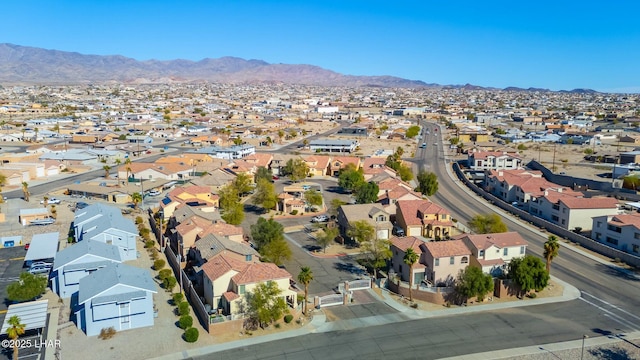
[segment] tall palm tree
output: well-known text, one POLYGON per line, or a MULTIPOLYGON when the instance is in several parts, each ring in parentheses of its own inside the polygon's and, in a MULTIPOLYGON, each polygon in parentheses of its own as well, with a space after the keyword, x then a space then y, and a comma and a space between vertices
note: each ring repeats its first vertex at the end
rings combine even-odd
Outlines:
POLYGON ((22 189, 24 196, 24 200, 27 202, 29 202, 29 198, 30 194, 28 189, 28 185, 29 186, 27 182, 22 182, 22 189))
POLYGON ((418 261, 419 255, 412 249, 414 248, 407 248, 404 255, 403 260, 404 263, 409 266, 409 297, 410 301, 413 301, 412 296, 413 279, 414 277, 413 272, 413 268, 414 264, 418 261))
POLYGON ((127 176, 127 183, 129 180, 130 174, 132 170, 131 169, 130 164, 131 166, 131 159, 127 157, 127 158, 124 163, 125 164, 125 168, 127 176))
POLYGON ((103 169, 105 172, 105 179, 109 179, 109 174, 110 176, 109 172, 111 169, 112 168, 108 165, 104 165, 103 168, 103 169))
POLYGON ((309 267, 305 266, 301 268, 301 270, 297 277, 299 282, 304 285, 304 302, 303 311, 304 315, 307 315, 308 307, 308 286, 313 279, 313 275, 312 271, 309 267))
POLYGON ((44 196, 43 198, 43 202, 45 209, 48 205, 48 203, 49 197, 48 196, 44 196))
POLYGON ((556 236, 550 235, 547 240, 544 244, 544 251, 543 255, 546 260, 546 269, 549 274, 552 260, 559 255, 559 251, 560 245, 556 236))
POLYGON ((122 164, 122 160, 120 158, 116 158, 114 162, 116 166, 118 166, 122 164))
POLYGON ((13 348, 13 360, 17 360, 19 351, 18 342, 16 341, 19 337, 25 333, 25 326, 27 325, 21 323, 21 320, 16 314, 9 319, 8 324, 11 326, 7 330, 7 334, 10 339, 13 340, 14 345, 13 348))

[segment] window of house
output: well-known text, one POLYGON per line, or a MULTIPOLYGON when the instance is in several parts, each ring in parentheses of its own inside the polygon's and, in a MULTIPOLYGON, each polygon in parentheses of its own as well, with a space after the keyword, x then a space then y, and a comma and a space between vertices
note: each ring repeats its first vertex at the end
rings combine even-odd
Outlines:
POLYGON ((106 244, 111 245, 112 245, 113 241, 113 240, 110 239, 106 241, 106 244))
POLYGON ((461 263, 463 264, 467 264, 469 261, 468 257, 464 256, 463 258, 462 256, 461 263))
POLYGON ((607 237, 606 240, 606 242, 614 245, 618 245, 618 239, 610 238, 612 237, 607 237))
POLYGON ((435 266, 439 266, 439 258, 436 258, 435 261, 435 266))
POLYGON ((240 285, 238 289, 239 296, 240 295, 244 295, 245 293, 245 285, 240 285))
POLYGON ((640 233, 634 233, 634 238, 636 239, 640 239, 640 233))
POLYGON ((451 256, 450 259, 450 263, 451 265, 455 264, 455 257, 451 256))
POLYGON ((521 246, 520 249, 520 254, 525 254, 525 246, 521 246))
POLYGON ((376 220, 376 221, 381 222, 381 221, 385 221, 385 219, 384 215, 379 215, 376 220))
POLYGON ((596 224, 597 227, 600 227, 602 224, 602 222, 598 221, 596 224))
POLYGON ((640 245, 634 244, 632 244, 632 252, 636 253, 640 253, 640 245))
POLYGON ((565 223, 565 219, 562 219, 561 222, 562 225, 566 224, 565 223))
POLYGON ((552 215, 552 220, 556 222, 559 220, 559 217, 555 215, 552 215))
POLYGON ((595 233, 595 239, 597 240, 601 240, 601 233, 595 233))
POLYGON ((250 261, 252 260, 252 256, 253 255, 249 254, 245 256, 245 261, 249 262, 250 261))
POLYGON ((479 257, 482 257, 483 259, 485 251, 484 250, 480 250, 479 253, 479 257))
POLYGON ((506 256, 508 255, 508 248, 504 248, 503 251, 503 255, 506 256))

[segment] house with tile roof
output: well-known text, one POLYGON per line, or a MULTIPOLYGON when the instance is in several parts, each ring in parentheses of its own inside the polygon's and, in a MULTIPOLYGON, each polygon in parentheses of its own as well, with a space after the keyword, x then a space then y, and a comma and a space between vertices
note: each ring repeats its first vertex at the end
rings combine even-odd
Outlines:
POLYGON ((606 245, 640 257, 640 214, 636 213, 631 214, 607 215, 593 217, 593 223, 591 233, 591 238, 606 245))
POLYGON ((515 153, 503 151, 479 151, 477 152, 469 152, 467 161, 469 169, 476 170, 502 170, 504 169, 509 170, 522 168, 522 159, 517 152, 515 153))
POLYGON ((617 199, 608 197, 596 197, 588 198, 581 196, 576 196, 575 192, 565 193, 561 188, 559 192, 548 189, 541 196, 533 197, 529 203, 529 213, 535 216, 539 217, 568 230, 572 230, 579 228, 583 231, 591 230, 592 222, 592 218, 597 216, 616 215, 620 213, 617 199))
POLYGON ((121 263, 123 260, 117 247, 97 241, 89 240, 77 243, 62 250, 57 253, 55 258, 50 277, 51 281, 51 289, 61 298, 68 298, 78 291, 80 279, 112 263, 121 263))
POLYGON ((425 280, 430 284, 437 286, 452 286, 460 273, 466 269, 470 264, 471 252, 462 240, 449 240, 447 241, 439 241, 425 242, 423 245, 423 253, 421 256, 421 263, 425 265, 425 280))
POLYGON ((425 271, 426 267, 424 264, 423 254, 425 250, 424 244, 426 239, 413 236, 408 236, 404 237, 392 237, 390 240, 391 244, 390 248, 392 253, 391 262, 391 267, 400 277, 402 281, 409 282, 410 277, 413 277, 413 284, 420 284, 425 278, 425 271), (410 275, 410 267, 404 263, 404 257, 408 248, 411 248, 419 257, 415 264, 413 266, 412 272, 410 275))
POLYGON ((225 254, 221 254, 211 259, 202 266, 203 276, 203 290, 205 302, 212 305, 212 309, 217 309, 225 315, 240 315, 246 307, 246 296, 253 291, 257 285, 269 282, 275 282, 281 291, 281 296, 291 308, 297 307, 297 292, 290 287, 293 277, 289 272, 271 263, 264 263, 256 261, 244 261, 233 258, 225 254))
POLYGON ((386 161, 386 158, 378 157, 369 157, 364 159, 362 167, 365 181, 369 181, 377 175, 379 175, 383 173, 390 177, 396 177, 397 175, 396 171, 385 165, 386 161))
POLYGON ((386 212, 380 204, 375 203, 373 204, 362 204, 342 205, 338 210, 337 220, 340 231, 343 236, 347 236, 347 233, 351 226, 354 222, 364 220, 374 228, 378 239, 390 239, 393 226, 390 220, 390 214, 386 212))
POLYGON ((509 203, 516 201, 522 204, 526 203, 529 199, 531 193, 527 193, 527 190, 531 191, 537 188, 546 187, 550 187, 550 183, 543 178, 541 171, 517 170, 490 170, 485 173, 484 187, 486 191, 509 203))
POLYGON ((332 156, 329 165, 329 175, 335 177, 339 176, 340 170, 341 170, 351 164, 351 165, 355 166, 355 169, 360 169, 361 165, 361 161, 360 158, 352 156, 332 156))
POLYGON ((396 203, 396 222, 405 232, 406 236, 422 236, 427 238, 440 239, 444 239, 452 235, 453 224, 450 212, 446 209, 428 200, 401 200, 396 203))
POLYGON ((246 260, 247 261, 252 261, 259 258, 259 253, 246 242, 237 242, 215 234, 208 234, 194 243, 190 248, 185 249, 187 262, 192 266, 195 272, 201 276, 202 266, 210 259, 222 253, 229 254, 246 260))
POLYGON ((106 266, 80 279, 77 297, 72 298, 72 309, 77 327, 90 336, 98 336, 102 329, 112 327, 118 332, 130 329, 154 326, 154 313, 153 294, 157 293, 157 285, 153 280, 149 270, 118 263, 111 263, 106 266))
POLYGON ((471 261, 470 265, 481 268, 483 272, 495 276, 499 276, 505 273, 511 260, 515 258, 521 258, 525 256, 528 244, 518 232, 506 232, 504 233, 482 234, 475 235, 469 234, 464 234, 459 237, 471 251, 471 261))
POLYGON ((264 167, 268 169, 270 165, 273 158, 273 154, 269 153, 254 153, 244 158, 243 160, 249 163, 253 164, 257 167, 264 167))
POLYGON ((382 204, 386 212, 392 215, 391 216, 392 220, 395 220, 397 209, 396 205, 398 201, 409 200, 422 200, 423 198, 421 193, 406 188, 402 186, 397 186, 390 190, 385 190, 383 194, 379 195, 377 202, 378 203, 382 204))
POLYGON ((303 159, 307 165, 309 170, 309 175, 318 177, 327 175, 329 172, 329 164, 331 160, 331 156, 321 155, 308 155, 310 156, 303 157, 303 159))

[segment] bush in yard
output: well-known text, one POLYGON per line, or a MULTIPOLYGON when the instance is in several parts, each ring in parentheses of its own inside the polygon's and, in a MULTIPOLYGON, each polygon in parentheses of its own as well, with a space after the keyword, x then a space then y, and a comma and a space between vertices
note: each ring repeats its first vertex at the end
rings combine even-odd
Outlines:
POLYGON ((158 275, 158 279, 162 281, 167 278, 172 276, 173 273, 171 269, 163 269, 161 270, 160 270, 158 275))
POLYGON ((162 283, 165 290, 171 292, 177 283, 177 281, 175 277, 171 276, 168 277, 163 279, 162 283))
POLYGON ((141 216, 137 216, 135 220, 135 224, 138 225, 143 223, 143 218, 141 216))
POLYGON ((297 215, 298 211, 299 210, 292 210, 290 213, 290 215, 297 215))
POLYGON ((176 305, 180 304, 183 300, 184 299, 184 295, 181 293, 176 293, 172 295, 173 304, 176 305))
POLYGON ((144 248, 145 247, 147 249, 153 248, 155 246, 155 242, 152 240, 148 240, 146 241, 145 242, 144 248))
POLYGON ((164 268, 165 264, 166 264, 165 260, 161 259, 158 259, 154 261, 153 265, 154 269, 158 271, 164 268))
POLYGON ((184 335, 185 341, 192 343, 197 341, 198 339, 199 333, 197 329, 192 327, 185 330, 184 335))
POLYGON ((189 315, 183 315, 185 316, 181 316, 179 320, 179 327, 184 330, 185 330, 192 327, 193 323, 193 318, 189 315))
POLYGON ((289 314, 284 317, 284 322, 288 324, 293 320, 293 315, 289 314))
POLYGON ((114 327, 108 327, 110 328, 105 328, 101 329, 100 333, 98 336, 99 339, 106 340, 112 338, 116 333, 116 331, 114 327))
POLYGON ((188 302, 184 301, 179 304, 178 308, 180 316, 182 316, 189 315, 190 311, 190 306, 188 302))

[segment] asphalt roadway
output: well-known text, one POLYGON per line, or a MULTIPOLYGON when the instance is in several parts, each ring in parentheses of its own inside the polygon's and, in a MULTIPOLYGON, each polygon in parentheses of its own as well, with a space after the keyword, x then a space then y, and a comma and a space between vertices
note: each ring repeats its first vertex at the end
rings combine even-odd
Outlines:
MULTIPOLYGON (((579 300, 511 309, 496 310, 479 313, 399 322, 383 325, 362 327, 346 330, 312 334, 213 353, 198 359, 352 359, 356 358, 379 359, 389 358, 400 359, 432 359, 581 339, 586 335, 590 337, 607 336, 640 330, 640 281, 608 264, 574 252, 563 246, 552 267, 553 275, 577 287, 582 292, 579 300)), ((435 125, 430 123, 431 139, 427 138, 427 147, 416 152, 419 168, 435 172, 439 180, 439 192, 431 199, 447 207, 455 218, 465 222, 475 215, 497 211, 475 195, 468 195, 446 171, 441 134, 442 128, 438 131, 438 137, 433 136, 435 125)), ((528 252, 540 256, 546 236, 537 229, 522 224, 505 215, 503 220, 511 231, 518 231, 529 243, 528 252)))

